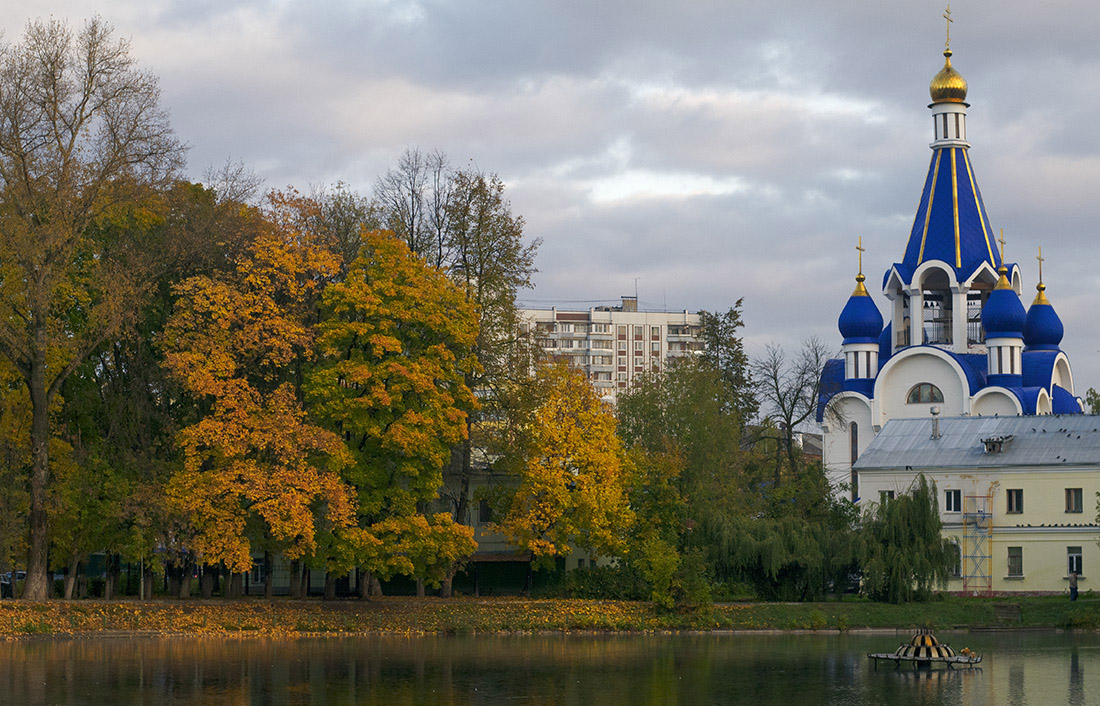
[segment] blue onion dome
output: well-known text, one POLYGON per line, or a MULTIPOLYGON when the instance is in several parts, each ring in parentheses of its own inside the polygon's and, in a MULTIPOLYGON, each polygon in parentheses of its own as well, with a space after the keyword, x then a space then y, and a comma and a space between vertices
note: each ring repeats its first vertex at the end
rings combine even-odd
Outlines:
POLYGON ((1023 335, 1025 346, 1030 349, 1049 350, 1058 350, 1064 334, 1064 327, 1059 317, 1045 295, 1045 286, 1041 281, 1037 286, 1038 293, 1027 313, 1026 320, 1023 330, 1023 335))
POLYGON ((1007 269, 1003 264, 999 269, 1000 277, 982 310, 981 317, 981 322, 986 334, 986 338, 1020 338, 1025 325, 1026 313, 1024 307, 1015 291, 1011 287, 1006 277, 1007 269))
POLYGON ((856 277, 857 285, 842 311, 838 321, 838 325, 840 332, 844 338, 843 343, 877 343, 883 328, 883 319, 877 306, 869 294, 864 284, 865 276, 861 273, 856 277))

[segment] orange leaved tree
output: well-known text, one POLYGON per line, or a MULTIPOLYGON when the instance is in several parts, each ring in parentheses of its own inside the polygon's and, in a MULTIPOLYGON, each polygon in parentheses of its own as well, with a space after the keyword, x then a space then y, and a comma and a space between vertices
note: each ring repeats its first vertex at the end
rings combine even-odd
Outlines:
POLYGON ((296 375, 312 353, 314 339, 308 317, 325 282, 339 267, 333 254, 315 245, 316 237, 302 226, 301 212, 311 205, 294 197, 275 194, 258 225, 258 235, 233 272, 225 276, 189 278, 175 287, 178 299, 165 333, 165 362, 202 411, 200 419, 180 432, 185 464, 168 485, 169 503, 190 520, 192 551, 207 563, 223 562, 232 572, 249 569, 254 540, 248 529, 258 525, 265 540, 275 544, 291 560, 314 554, 317 533, 351 525, 354 515, 352 497, 339 472, 351 460, 340 438, 306 419, 296 375))

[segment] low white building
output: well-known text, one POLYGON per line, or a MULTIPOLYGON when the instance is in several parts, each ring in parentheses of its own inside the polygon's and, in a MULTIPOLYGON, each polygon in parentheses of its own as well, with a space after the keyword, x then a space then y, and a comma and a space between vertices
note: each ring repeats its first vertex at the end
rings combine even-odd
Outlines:
POLYGON ((889 420, 853 465, 859 479, 858 498, 862 503, 885 503, 909 490, 920 473, 936 484, 944 535, 959 546, 959 563, 948 590, 965 594, 1034 593, 1064 593, 1068 588, 1070 571, 1078 573, 1082 592, 1100 576, 1100 527, 1097 523, 1097 500, 1100 489, 1100 416, 1066 415, 901 419, 889 420))

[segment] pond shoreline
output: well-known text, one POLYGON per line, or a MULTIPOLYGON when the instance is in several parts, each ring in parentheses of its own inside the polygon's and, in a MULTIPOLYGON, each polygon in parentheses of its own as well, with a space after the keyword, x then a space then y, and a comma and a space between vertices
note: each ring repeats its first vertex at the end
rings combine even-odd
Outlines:
POLYGON ((1018 600, 947 597, 925 603, 892 605, 853 600, 824 603, 723 603, 693 612, 663 612, 646 602, 568 599, 481 598, 460 597, 451 599, 394 597, 333 601, 277 599, 108 601, 92 600, 33 603, 9 600, 0 601, 0 640, 38 637, 180 635, 252 636, 387 635, 622 634, 862 633, 905 634, 922 627, 940 631, 1026 631, 1076 629, 1094 630, 1100 627, 1100 600, 1089 597, 1074 603, 1060 597, 1022 597, 1018 600), (1011 621, 998 620, 994 605, 1019 605, 1018 618, 1011 621))

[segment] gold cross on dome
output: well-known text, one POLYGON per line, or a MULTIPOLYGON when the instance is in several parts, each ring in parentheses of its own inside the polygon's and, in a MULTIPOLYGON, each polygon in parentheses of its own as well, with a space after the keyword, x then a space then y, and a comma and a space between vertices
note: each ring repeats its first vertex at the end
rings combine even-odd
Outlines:
POLYGON ((1042 257, 1041 249, 1041 245, 1039 248, 1039 253, 1036 258, 1039 263, 1039 283, 1041 284, 1043 280, 1042 277, 1042 263, 1046 259, 1042 257))
POLYGON ((1002 265, 1004 265, 1004 258, 1005 240, 1003 234, 1003 227, 1000 230, 1000 237, 998 240, 1001 246, 1000 251, 1001 249, 1000 256, 1001 254, 1002 265))
POLYGON ((945 13, 942 15, 947 22, 947 32, 946 36, 945 49, 949 50, 950 46, 950 26, 953 21, 951 14, 950 5, 947 5, 945 13))
POLYGON ((858 257, 859 259, 859 274, 862 274, 862 254, 867 250, 862 247, 862 238, 860 235, 856 249, 859 253, 858 257))

